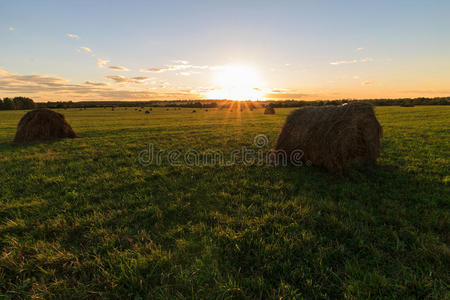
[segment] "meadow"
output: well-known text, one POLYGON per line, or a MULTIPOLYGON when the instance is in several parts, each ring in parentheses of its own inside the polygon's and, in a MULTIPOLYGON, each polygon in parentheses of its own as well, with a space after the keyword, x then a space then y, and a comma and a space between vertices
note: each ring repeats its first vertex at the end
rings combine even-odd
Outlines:
POLYGON ((264 115, 262 109, 238 111, 193 109, 154 108, 148 115, 130 108, 106 108, 60 110, 81 138, 20 146, 11 144, 18 122, 25 111, 0 111, 0 298, 36 298, 237 299, 322 299, 333 298, 358 299, 375 298, 444 299, 449 296, 450 271, 449 231, 450 177, 450 106, 417 106, 413 107, 376 107, 377 117, 384 129, 382 153, 377 166, 350 170, 341 176, 335 176, 313 166, 294 167, 250 166, 240 163, 228 166, 203 164, 174 166, 164 161, 160 165, 139 163, 138 156, 151 143, 158 149, 198 150, 220 149, 227 154, 242 147, 252 147, 255 134, 268 136, 270 149, 290 109, 276 109, 276 115, 264 115))

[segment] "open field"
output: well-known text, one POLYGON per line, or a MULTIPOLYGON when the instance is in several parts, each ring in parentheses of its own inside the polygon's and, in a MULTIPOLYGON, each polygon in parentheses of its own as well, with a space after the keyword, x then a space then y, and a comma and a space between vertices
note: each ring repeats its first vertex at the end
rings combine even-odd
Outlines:
POLYGON ((226 154, 242 147, 253 147, 254 135, 263 134, 269 138, 269 149, 290 109, 277 109, 275 115, 263 115, 263 109, 251 111, 202 110, 153 108, 149 116, 130 108, 74 110, 60 110, 81 138, 44 144, 17 146, 7 144, 13 139, 17 124, 24 111, 0 111, 0 297, 85 298, 96 297, 125 298, 220 298, 328 298, 420 298, 443 299, 449 296, 450 260, 449 242, 450 222, 450 106, 419 106, 410 108, 376 107, 377 116, 384 129, 382 155, 376 168, 349 171, 341 177, 335 177, 315 167, 244 166, 241 162, 231 166, 172 166, 167 163, 143 165, 138 162, 138 155, 151 141, 157 149, 197 150, 220 149, 226 154))

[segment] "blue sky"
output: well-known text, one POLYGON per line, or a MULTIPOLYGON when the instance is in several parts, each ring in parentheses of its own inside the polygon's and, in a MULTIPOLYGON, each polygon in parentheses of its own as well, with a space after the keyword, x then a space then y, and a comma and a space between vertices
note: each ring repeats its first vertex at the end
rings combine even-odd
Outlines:
POLYGON ((450 1, 299 1, 0 1, 0 96, 26 95, 41 101, 54 100, 110 100, 193 99, 216 97, 295 99, 319 99, 385 97, 450 96, 450 1))

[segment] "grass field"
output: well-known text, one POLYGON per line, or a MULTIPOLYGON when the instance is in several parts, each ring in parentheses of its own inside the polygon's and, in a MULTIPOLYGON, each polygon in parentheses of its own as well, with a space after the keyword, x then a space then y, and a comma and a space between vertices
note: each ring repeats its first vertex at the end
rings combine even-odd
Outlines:
POLYGON ((254 135, 266 134, 271 146, 290 109, 277 109, 277 115, 264 115, 261 109, 250 111, 202 110, 192 113, 192 109, 172 110, 154 108, 150 115, 130 109, 61 110, 81 138, 50 143, 21 146, 10 145, 18 122, 25 111, 0 111, 0 297, 82 298, 103 297, 114 298, 155 299, 306 298, 395 298, 444 299, 449 297, 450 259, 449 243, 450 221, 450 106, 419 106, 410 108, 376 107, 377 116, 385 131, 382 154, 377 167, 349 171, 341 177, 335 177, 315 167, 248 166, 238 163, 232 166, 204 165, 199 166, 142 165, 138 162, 138 154, 151 142, 159 149, 197 150, 220 149, 226 154, 244 146, 252 148, 254 135))

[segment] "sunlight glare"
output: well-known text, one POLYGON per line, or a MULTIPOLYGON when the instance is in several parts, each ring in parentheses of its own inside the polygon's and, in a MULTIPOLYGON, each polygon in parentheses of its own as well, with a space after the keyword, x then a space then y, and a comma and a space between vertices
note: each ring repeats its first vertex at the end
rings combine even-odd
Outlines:
POLYGON ((261 89, 261 83, 259 75, 255 70, 247 66, 234 65, 220 67, 215 74, 214 82, 217 88, 207 93, 207 97, 211 99, 247 100, 264 100, 264 94, 261 89))

